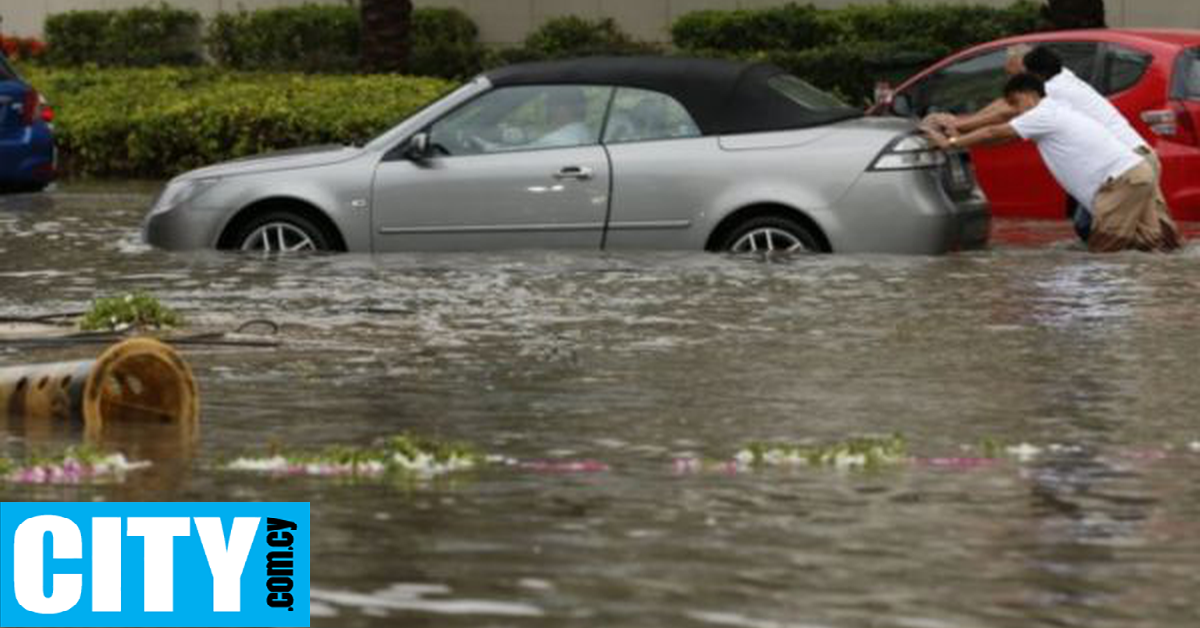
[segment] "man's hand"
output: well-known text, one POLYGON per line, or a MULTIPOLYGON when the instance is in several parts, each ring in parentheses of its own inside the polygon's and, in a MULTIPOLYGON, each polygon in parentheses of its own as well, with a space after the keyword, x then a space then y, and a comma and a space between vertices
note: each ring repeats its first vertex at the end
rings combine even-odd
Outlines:
POLYGON ((932 113, 925 117, 922 122, 922 126, 934 129, 944 134, 957 134, 958 119, 955 115, 947 113, 932 113))
POLYGON ((922 126, 922 130, 927 138, 936 146, 943 150, 950 149, 952 145, 948 137, 934 128, 926 126, 922 126))

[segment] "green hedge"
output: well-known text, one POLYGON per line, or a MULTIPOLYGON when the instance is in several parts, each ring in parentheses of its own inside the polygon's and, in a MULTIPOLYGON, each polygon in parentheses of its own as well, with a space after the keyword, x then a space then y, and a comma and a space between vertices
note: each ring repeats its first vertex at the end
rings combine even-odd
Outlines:
POLYGON ((524 50, 532 55, 549 58, 556 58, 599 54, 616 55, 638 54, 657 51, 655 46, 637 41, 622 31, 615 21, 610 18, 591 20, 574 16, 564 16, 547 21, 528 35, 524 42, 524 50))
POLYGON ((205 40, 212 58, 221 66, 241 70, 327 72, 345 72, 357 69, 359 46, 359 19, 357 11, 351 7, 327 5, 306 5, 297 7, 218 14, 209 22, 205 40))
POLYGON ((808 48, 836 43, 841 37, 840 25, 832 16, 834 12, 819 10, 810 5, 787 4, 783 6, 757 10, 702 10, 681 15, 672 25, 671 32, 674 45, 683 50, 710 50, 738 53, 763 50, 808 48))
POLYGON ((863 6, 853 5, 835 12, 835 19, 848 40, 886 42, 931 41, 951 50, 957 50, 1011 35, 1022 34, 1051 27, 1043 21, 1041 3, 1025 0, 1020 0, 1005 8, 964 5, 943 5, 921 6, 902 4, 863 6))
MULTIPOLYGON (((75 11, 49 16, 46 25, 49 65, 71 67, 93 64, 103 67, 189 66, 203 64, 205 48, 217 65, 237 70, 339 73, 355 71, 359 66, 360 36, 359 11, 353 6, 307 4, 302 6, 218 14, 203 29, 200 14, 166 7, 100 11, 75 11)), ((478 27, 464 12, 456 9, 425 8, 414 10, 412 20, 412 47, 408 74, 466 79, 483 69, 486 51, 478 41, 478 27)))
POLYGON ((1006 8, 962 5, 916 5, 896 3, 825 10, 794 3, 760 10, 702 11, 685 14, 672 27, 673 41, 682 54, 764 60, 780 65, 817 86, 836 93, 855 104, 862 104, 871 97, 876 80, 899 82, 955 50, 1015 34, 1031 32, 1045 27, 1038 2, 1021 0, 1006 8))
POLYGON ((516 63, 550 60, 594 55, 623 56, 642 54, 662 54, 661 46, 638 41, 622 31, 613 19, 590 20, 574 16, 565 16, 549 20, 527 36, 521 46, 491 50, 486 58, 485 67, 491 68, 516 63))
MULTIPOLYGON (((303 5, 304 6, 220 14, 209 23, 206 39, 210 53, 218 64, 234 69, 251 70, 325 72, 350 72, 358 67, 360 47, 360 25, 358 9, 349 6, 303 5)), ((483 65, 484 49, 477 41, 478 30, 473 21, 459 9, 415 9, 412 18, 412 43, 409 74, 455 78, 465 78, 478 72, 483 65)))
POLYGON ((200 65, 203 61, 201 46, 201 16, 195 11, 175 9, 163 5, 157 8, 145 7, 116 11, 74 11, 51 15, 45 20, 44 31, 48 48, 45 61, 53 65, 75 66, 89 63, 104 67, 147 67, 161 65, 200 65))
POLYGON ((410 54, 410 74, 462 79, 472 77, 483 69, 487 50, 478 41, 479 31, 474 21, 459 9, 421 8, 413 11, 412 46, 410 54))
POLYGON ((684 14, 671 26, 674 45, 683 50, 720 50, 737 53, 766 50, 798 50, 860 42, 934 41, 949 49, 958 49, 1016 33, 1030 32, 1043 27, 1040 4, 1029 0, 1021 0, 1006 8, 977 5, 917 5, 898 3, 878 5, 852 5, 842 9, 824 10, 794 3, 758 10, 707 10, 684 14))
POLYGON ((25 66, 21 70, 56 106, 56 134, 64 166, 71 175, 167 177, 192 168, 234 158, 302 145, 363 142, 386 130, 423 105, 452 88, 454 84, 437 79, 404 77, 390 75, 356 76, 229 72, 210 68, 105 69, 59 69, 25 66))

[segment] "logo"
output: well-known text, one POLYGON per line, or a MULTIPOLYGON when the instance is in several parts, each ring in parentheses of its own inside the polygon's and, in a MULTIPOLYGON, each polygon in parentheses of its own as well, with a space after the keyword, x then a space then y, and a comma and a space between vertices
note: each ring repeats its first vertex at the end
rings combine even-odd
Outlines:
POLYGON ((0 503, 0 627, 15 626, 142 626, 301 627, 309 625, 310 541, 308 503, 0 503))

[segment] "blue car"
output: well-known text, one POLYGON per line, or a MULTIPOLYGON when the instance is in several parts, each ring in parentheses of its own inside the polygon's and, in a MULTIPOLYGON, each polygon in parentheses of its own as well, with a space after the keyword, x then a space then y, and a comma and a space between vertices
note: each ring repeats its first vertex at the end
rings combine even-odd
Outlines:
POLYGON ((0 191, 34 191, 43 189, 55 179, 55 150, 52 123, 53 115, 38 92, 21 78, 0 53, 0 191))

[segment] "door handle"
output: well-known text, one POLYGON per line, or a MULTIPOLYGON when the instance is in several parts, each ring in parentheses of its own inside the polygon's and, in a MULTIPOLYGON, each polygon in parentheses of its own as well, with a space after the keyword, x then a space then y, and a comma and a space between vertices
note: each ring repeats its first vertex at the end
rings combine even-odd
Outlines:
POLYGON ((563 168, 552 176, 557 180, 563 180, 572 179, 582 181, 591 180, 594 174, 592 168, 573 166, 569 166, 563 168))

